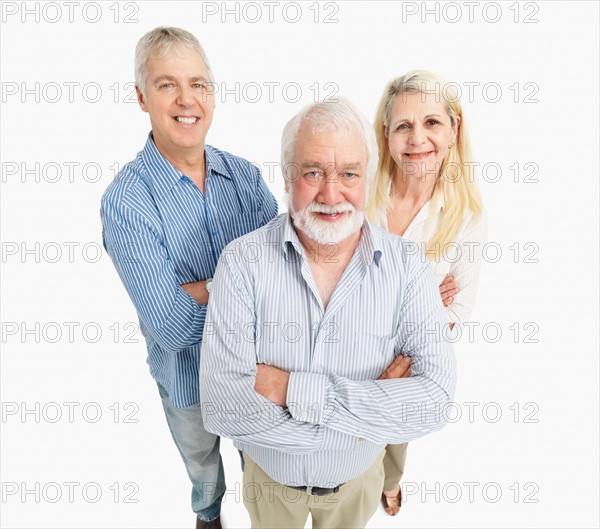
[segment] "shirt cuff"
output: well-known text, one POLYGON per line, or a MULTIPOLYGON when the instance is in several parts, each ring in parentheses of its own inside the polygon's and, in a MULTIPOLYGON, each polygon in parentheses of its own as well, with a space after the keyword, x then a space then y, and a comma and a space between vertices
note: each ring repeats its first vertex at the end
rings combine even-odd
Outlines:
POLYGON ((323 424, 324 411, 326 404, 325 399, 328 380, 328 376, 324 374, 304 372, 291 372, 289 378, 287 396, 286 401, 288 410, 294 420, 318 424, 323 424))

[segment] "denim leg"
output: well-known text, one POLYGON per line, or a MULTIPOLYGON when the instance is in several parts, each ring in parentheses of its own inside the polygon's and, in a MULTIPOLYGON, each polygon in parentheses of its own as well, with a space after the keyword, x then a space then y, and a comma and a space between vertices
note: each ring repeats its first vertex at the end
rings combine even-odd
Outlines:
POLYGON ((184 462, 189 477, 192 483, 192 509, 201 520, 206 521, 214 520, 220 513, 222 498, 226 490, 222 460, 219 451, 220 441, 219 437, 206 431, 203 426, 200 402, 185 408, 175 408, 170 404, 166 390, 158 383, 159 391, 166 417, 172 436, 184 462))

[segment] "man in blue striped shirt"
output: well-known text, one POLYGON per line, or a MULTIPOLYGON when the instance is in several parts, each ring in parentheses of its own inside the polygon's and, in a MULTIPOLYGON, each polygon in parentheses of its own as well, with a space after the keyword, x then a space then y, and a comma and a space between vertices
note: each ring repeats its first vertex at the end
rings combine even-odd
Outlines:
POLYGON ((282 136, 282 158, 290 209, 260 229, 227 245, 219 260, 205 327, 201 372, 202 407, 207 430, 232 438, 244 456, 244 501, 254 527, 303 528, 310 513, 315 527, 332 528, 364 527, 376 509, 383 483, 382 455, 386 444, 409 441, 438 429, 445 423, 440 409, 452 399, 455 385, 455 361, 452 348, 436 331, 448 322, 430 266, 415 246, 366 222, 363 213, 368 186, 377 165, 375 137, 369 122, 348 102, 311 104, 287 124, 282 136))
POLYGON ((192 482, 192 507, 197 516, 197 527, 220 529, 220 511, 225 485, 218 437, 204 430, 200 411, 198 377, 201 343, 212 278, 220 252, 231 241, 265 224, 277 214, 277 204, 261 177, 259 170, 247 161, 205 144, 206 134, 211 124, 215 102, 211 87, 213 76, 203 49, 192 34, 181 29, 160 27, 141 37, 136 48, 135 61, 136 90, 141 109, 149 113, 152 130, 142 151, 120 171, 103 196, 101 210, 104 244, 138 312, 141 330, 146 340, 150 372, 157 382, 168 424, 192 482))

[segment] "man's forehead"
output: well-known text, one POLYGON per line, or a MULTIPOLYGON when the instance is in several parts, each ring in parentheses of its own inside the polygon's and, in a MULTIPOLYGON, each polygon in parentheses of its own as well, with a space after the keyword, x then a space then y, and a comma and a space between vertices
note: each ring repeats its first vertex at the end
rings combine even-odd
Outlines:
POLYGON ((319 143, 325 145, 329 144, 333 145, 355 144, 359 143, 366 146, 364 137, 355 126, 350 125, 338 127, 330 126, 324 124, 305 122, 300 125, 296 138, 296 142, 300 141, 306 143, 319 143))
POLYGON ((341 131, 330 129, 325 131, 315 132, 307 130, 298 134, 296 142, 295 154, 298 162, 302 164, 311 163, 315 165, 330 161, 333 156, 339 163, 360 165, 365 162, 367 155, 367 147, 361 135, 356 131, 341 131))
POLYGON ((211 82, 207 70, 198 68, 191 69, 178 67, 174 64, 161 64, 149 69, 148 74, 148 82, 155 84, 164 81, 181 81, 183 80, 187 82, 211 82))
POLYGON ((356 125, 350 123, 342 124, 330 124, 326 122, 313 121, 312 119, 305 119, 300 125, 298 129, 298 136, 303 135, 311 136, 322 135, 328 135, 332 134, 339 135, 355 135, 360 136, 359 130, 356 125))

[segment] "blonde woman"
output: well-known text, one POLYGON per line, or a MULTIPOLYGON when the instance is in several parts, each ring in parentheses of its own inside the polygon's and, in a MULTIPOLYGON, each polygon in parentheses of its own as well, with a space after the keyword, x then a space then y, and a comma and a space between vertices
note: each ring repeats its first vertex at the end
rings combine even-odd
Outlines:
MULTIPOLYGON (((371 191, 367 212, 370 220, 383 226, 390 231, 416 243, 430 262, 440 285, 440 295, 448 314, 450 328, 465 321, 473 306, 476 295, 482 248, 486 241, 486 229, 481 200, 472 170, 471 155, 466 126, 455 84, 449 84, 430 72, 412 71, 389 82, 380 101, 375 118, 375 126, 379 150, 379 162, 376 181, 371 191)), ((387 445, 384 462, 385 478, 382 500, 386 512, 391 515, 397 514, 401 505, 400 481, 404 471, 407 443, 400 445, 387 445)))

